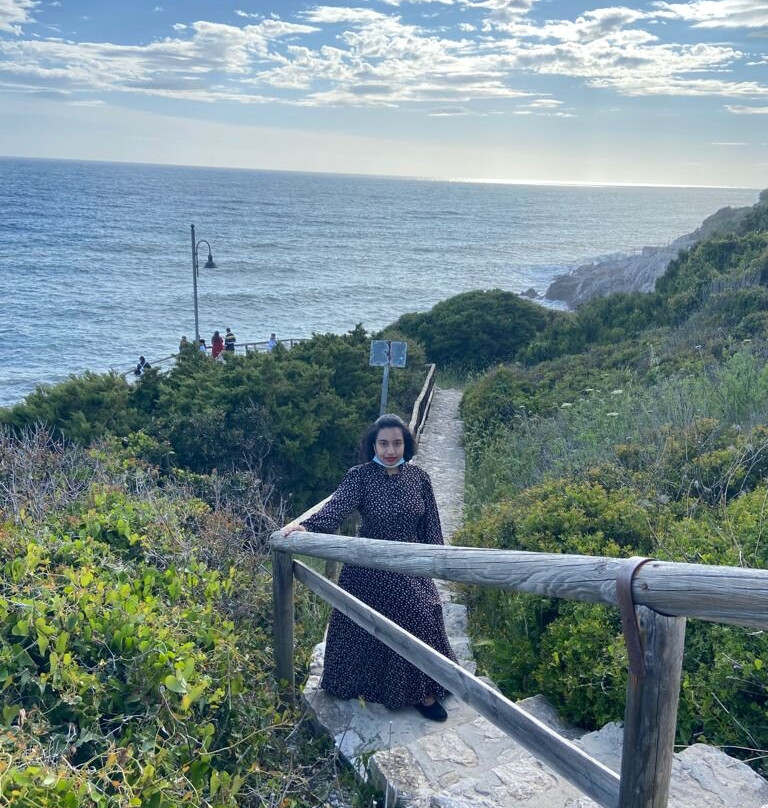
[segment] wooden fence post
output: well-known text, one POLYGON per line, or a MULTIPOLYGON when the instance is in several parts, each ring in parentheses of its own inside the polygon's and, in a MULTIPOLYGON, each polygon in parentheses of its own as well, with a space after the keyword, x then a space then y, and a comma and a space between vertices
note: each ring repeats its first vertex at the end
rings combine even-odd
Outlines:
POLYGON ((273 581, 273 617, 276 676, 278 682, 285 682, 288 684, 282 694, 287 701, 291 702, 295 700, 294 645, 294 591, 293 558, 292 553, 272 550, 273 581))
POLYGON ((679 698, 686 621, 684 617, 667 617, 643 606, 636 606, 635 611, 638 621, 646 671, 645 676, 637 676, 630 671, 628 679, 618 808, 667 808, 669 792, 679 698))
POLYGON ((340 561, 326 560, 325 565, 325 577, 334 582, 337 582, 340 573, 341 565, 340 561))

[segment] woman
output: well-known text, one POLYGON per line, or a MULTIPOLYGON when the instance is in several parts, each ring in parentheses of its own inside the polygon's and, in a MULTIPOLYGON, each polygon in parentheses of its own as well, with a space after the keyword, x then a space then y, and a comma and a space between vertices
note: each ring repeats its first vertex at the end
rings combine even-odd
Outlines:
MULTIPOLYGON (((414 455, 414 442, 410 431, 398 416, 382 415, 367 431, 361 443, 360 453, 363 464, 351 468, 329 502, 303 523, 291 523, 282 529, 284 536, 296 530, 333 533, 353 510, 358 510, 362 518, 361 536, 392 541, 443 544, 439 516, 429 476, 419 467, 408 462, 414 455)), ((443 722, 448 714, 438 701, 448 695, 447 690, 338 611, 333 610, 328 630, 321 688, 343 699, 361 698, 395 709, 412 704, 425 718, 443 722)), ((346 564, 341 570, 339 586, 394 621, 451 660, 457 661, 446 634, 439 594, 432 580, 346 564)))
POLYGON ((216 330, 213 335, 211 343, 212 351, 211 351, 213 359, 216 359, 219 355, 224 349, 224 340, 221 336, 218 330, 216 330))

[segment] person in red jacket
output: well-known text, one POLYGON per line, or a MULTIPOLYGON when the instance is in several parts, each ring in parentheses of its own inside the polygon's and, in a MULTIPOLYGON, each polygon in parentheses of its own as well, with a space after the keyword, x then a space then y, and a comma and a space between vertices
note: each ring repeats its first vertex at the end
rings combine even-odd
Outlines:
POLYGON ((212 347, 212 356, 215 360, 222 351, 223 351, 224 347, 224 340, 221 336, 218 330, 216 330, 213 335, 211 343, 212 347))

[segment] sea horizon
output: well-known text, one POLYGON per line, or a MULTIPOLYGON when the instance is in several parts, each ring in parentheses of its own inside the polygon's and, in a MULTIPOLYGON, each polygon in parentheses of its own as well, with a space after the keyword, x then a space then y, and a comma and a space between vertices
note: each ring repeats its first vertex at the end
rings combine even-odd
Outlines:
POLYGON ((130 165, 152 167, 172 167, 176 168, 303 175, 369 179, 390 179, 407 181, 470 184, 480 184, 543 187, 626 188, 692 189, 706 189, 751 191, 760 192, 763 188, 758 186, 703 184, 657 183, 645 183, 610 181, 541 180, 529 179, 450 177, 349 172, 333 172, 292 169, 284 169, 179 163, 150 162, 123 160, 101 160, 89 158, 77 158, 0 155, 0 160, 21 160, 101 164, 106 165, 130 165))

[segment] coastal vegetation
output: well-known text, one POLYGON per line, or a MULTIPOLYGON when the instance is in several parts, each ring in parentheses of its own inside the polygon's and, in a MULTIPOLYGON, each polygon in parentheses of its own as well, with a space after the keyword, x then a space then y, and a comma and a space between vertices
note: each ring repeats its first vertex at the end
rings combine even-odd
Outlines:
MULTIPOLYGON (((118 442, 88 449, 52 438, 44 429, 31 429, 13 437, 6 429, 0 436, 0 673, 3 729, 0 733, 0 804, 17 808, 79 806, 174 808, 178 806, 317 806, 346 793, 352 806, 356 792, 323 741, 310 736, 296 711, 281 703, 272 674, 270 570, 262 537, 275 526, 264 506, 265 493, 256 477, 241 475, 226 486, 211 475, 206 480, 208 502, 199 496, 203 480, 165 473, 140 460, 118 442)), ((319 636, 316 606, 297 592, 297 634, 303 654, 319 636)))
MULTIPOLYGON (((731 228, 681 253, 649 294, 624 294, 592 300, 573 313, 556 318, 511 360, 469 381, 462 401, 468 463, 467 523, 454 542, 471 546, 625 557, 640 555, 668 560, 768 568, 765 544, 768 484, 768 195, 764 191, 757 206, 731 221, 731 228)), ((626 682, 626 655, 618 615, 602 607, 479 589, 467 591, 478 662, 510 698, 544 693, 568 720, 589 729, 622 717, 626 682)), ((768 650, 763 633, 691 621, 688 626, 677 743, 709 742, 749 760, 762 771, 768 745, 768 650)))
MULTIPOLYGON (((355 439, 378 411, 381 370, 367 366, 370 337, 360 325, 346 335, 317 335, 291 349, 212 360, 191 349, 165 374, 152 369, 132 383, 115 374, 86 374, 37 391, 0 414, 0 684, 3 690, 0 742, 0 805, 33 806, 315 808, 326 803, 370 806, 349 784, 326 745, 308 732, 299 712, 282 704, 272 675, 270 531, 326 494, 354 459, 355 439)), ((468 379, 462 403, 468 464, 465 526, 453 542, 473 546, 614 556, 648 555, 669 560, 767 567, 768 432, 768 196, 764 191, 757 205, 678 257, 652 293, 596 298, 574 312, 550 312, 501 290, 460 294, 425 313, 405 314, 379 337, 409 340, 408 368, 390 374, 390 408, 407 418, 423 379, 424 361, 435 361, 468 379)), ((617 614, 605 608, 472 588, 467 590, 477 661, 510 698, 543 692, 567 718, 588 729, 623 716, 626 658, 617 614)), ((760 766, 768 746, 768 648, 761 633, 691 622, 688 628, 677 742, 716 743, 760 766)), ((303 669, 324 625, 324 610, 300 588, 297 592, 297 662, 303 669)))
MULTIPOLYGON (((345 335, 318 335, 291 349, 212 360, 195 351, 182 354, 171 372, 148 371, 132 384, 116 374, 87 374, 38 391, 0 415, 0 672, 3 729, 0 733, 0 805, 174 808, 179 805, 308 808, 333 802, 351 808, 362 803, 366 791, 339 767, 334 751, 309 731, 299 711, 282 704, 273 674, 271 583, 268 536, 292 513, 326 495, 355 457, 355 440, 378 411, 381 369, 368 367, 369 335, 360 327, 345 335)), ((390 374, 390 406, 407 418, 424 378, 423 352, 415 343, 409 350, 409 366, 390 374)), ((325 613, 307 594, 297 593, 298 664, 306 670, 310 648, 321 639, 325 613)))
POLYGON ((499 290, 487 291, 478 290, 460 294, 439 303, 428 312, 404 314, 393 326, 409 338, 417 340, 424 346, 427 359, 441 367, 450 366, 468 371, 483 369, 514 356, 557 316, 556 312, 544 309, 512 293, 499 290))
MULTIPOLYGON (((121 375, 87 373, 54 386, 40 387, 17 406, 0 411, 0 422, 15 431, 43 423, 57 436, 85 446, 107 438, 119 438, 141 458, 165 468, 176 468, 199 474, 252 471, 286 498, 297 512, 326 495, 331 487, 354 461, 356 438, 378 413, 382 369, 367 365, 371 337, 360 325, 345 335, 316 335, 288 350, 280 346, 268 353, 224 354, 226 361, 216 363, 192 348, 184 351, 167 374, 151 368, 132 384, 121 375)), ((389 407, 407 419, 424 377, 424 351, 416 344, 410 345, 407 368, 394 370, 389 381, 389 407)))

